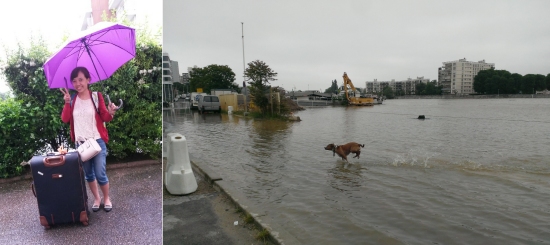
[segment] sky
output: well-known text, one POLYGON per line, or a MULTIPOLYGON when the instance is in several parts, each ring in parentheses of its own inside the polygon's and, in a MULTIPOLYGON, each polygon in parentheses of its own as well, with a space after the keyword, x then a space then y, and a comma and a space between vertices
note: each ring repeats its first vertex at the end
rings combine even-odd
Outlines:
POLYGON ((243 31, 244 35, 244 60, 246 64, 255 60, 262 60, 279 75, 272 85, 283 87, 287 90, 326 90, 336 78, 340 86, 343 81, 342 76, 345 71, 356 87, 365 88, 365 81, 386 81, 420 77, 437 80, 437 70, 446 62, 465 58, 469 61, 494 63, 496 69, 522 74, 550 74, 550 68, 550 0, 487 0, 481 1, 473 0, 451 1, 429 0, 410 1, 383 0, 379 1, 351 0, 334 1, 330 0, 280 0, 276 1, 258 0, 211 0, 195 1, 163 0, 163 51, 169 54, 171 60, 178 61, 180 73, 187 72, 188 67, 205 67, 212 64, 229 66, 236 75, 236 82, 241 85, 243 80, 243 31))
MULTIPOLYGON (((65 34, 69 35, 80 31, 84 18, 84 13, 91 10, 91 0, 59 0, 51 1, 29 0, 22 0, 20 1, 1 1, 0 6, 0 61, 5 61, 6 49, 9 50, 15 49, 18 42, 28 45, 28 40, 32 37, 42 36, 53 52, 59 47, 65 34)), ((136 21, 139 22, 147 20, 151 28, 162 27, 162 0, 126 0, 126 6, 135 5, 136 21)), ((6 92, 10 90, 5 81, 4 77, 0 75, 0 92, 6 92)), ((6 65, 0 62, 0 66, 6 65)))

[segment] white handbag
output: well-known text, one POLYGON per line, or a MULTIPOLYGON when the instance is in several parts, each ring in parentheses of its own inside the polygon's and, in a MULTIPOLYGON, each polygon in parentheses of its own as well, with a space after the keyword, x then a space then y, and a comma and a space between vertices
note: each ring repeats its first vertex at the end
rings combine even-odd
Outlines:
POLYGON ((91 138, 85 140, 80 135, 77 140, 80 142, 80 146, 78 146, 78 152, 82 162, 85 162, 89 160, 94 157, 101 152, 101 148, 95 139, 91 138))

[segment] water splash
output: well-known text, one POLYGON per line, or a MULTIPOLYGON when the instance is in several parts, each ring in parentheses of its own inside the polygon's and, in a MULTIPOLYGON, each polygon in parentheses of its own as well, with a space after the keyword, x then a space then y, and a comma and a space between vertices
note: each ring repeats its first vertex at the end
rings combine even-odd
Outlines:
POLYGON ((436 151, 439 146, 434 150, 429 150, 424 148, 410 149, 406 153, 402 154, 398 154, 393 160, 394 161, 390 164, 396 167, 401 166, 420 166, 426 168, 432 167, 429 165, 430 159, 436 156, 440 155, 440 153, 436 151))

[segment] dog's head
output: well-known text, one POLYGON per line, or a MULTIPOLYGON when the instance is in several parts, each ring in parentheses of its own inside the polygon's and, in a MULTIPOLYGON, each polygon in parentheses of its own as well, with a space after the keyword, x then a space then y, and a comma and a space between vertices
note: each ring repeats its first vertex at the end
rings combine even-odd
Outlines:
POLYGON ((335 147, 334 143, 328 145, 323 149, 327 150, 331 150, 335 149, 335 147))
POLYGON ((336 147, 337 146, 333 143, 328 145, 323 149, 328 150, 329 150, 333 151, 333 156, 335 156, 336 147))

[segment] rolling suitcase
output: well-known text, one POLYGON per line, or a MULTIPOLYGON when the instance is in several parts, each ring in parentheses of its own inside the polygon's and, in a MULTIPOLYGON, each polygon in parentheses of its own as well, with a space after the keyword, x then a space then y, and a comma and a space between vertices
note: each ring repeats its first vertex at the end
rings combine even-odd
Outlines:
POLYGON ((33 179, 32 190, 37 199, 39 212, 39 219, 41 224, 46 228, 51 228, 49 226, 66 223, 81 223, 86 226, 88 223, 88 215, 87 194, 85 184, 84 174, 78 152, 70 152, 64 155, 35 156, 31 159, 30 163, 33 179))

